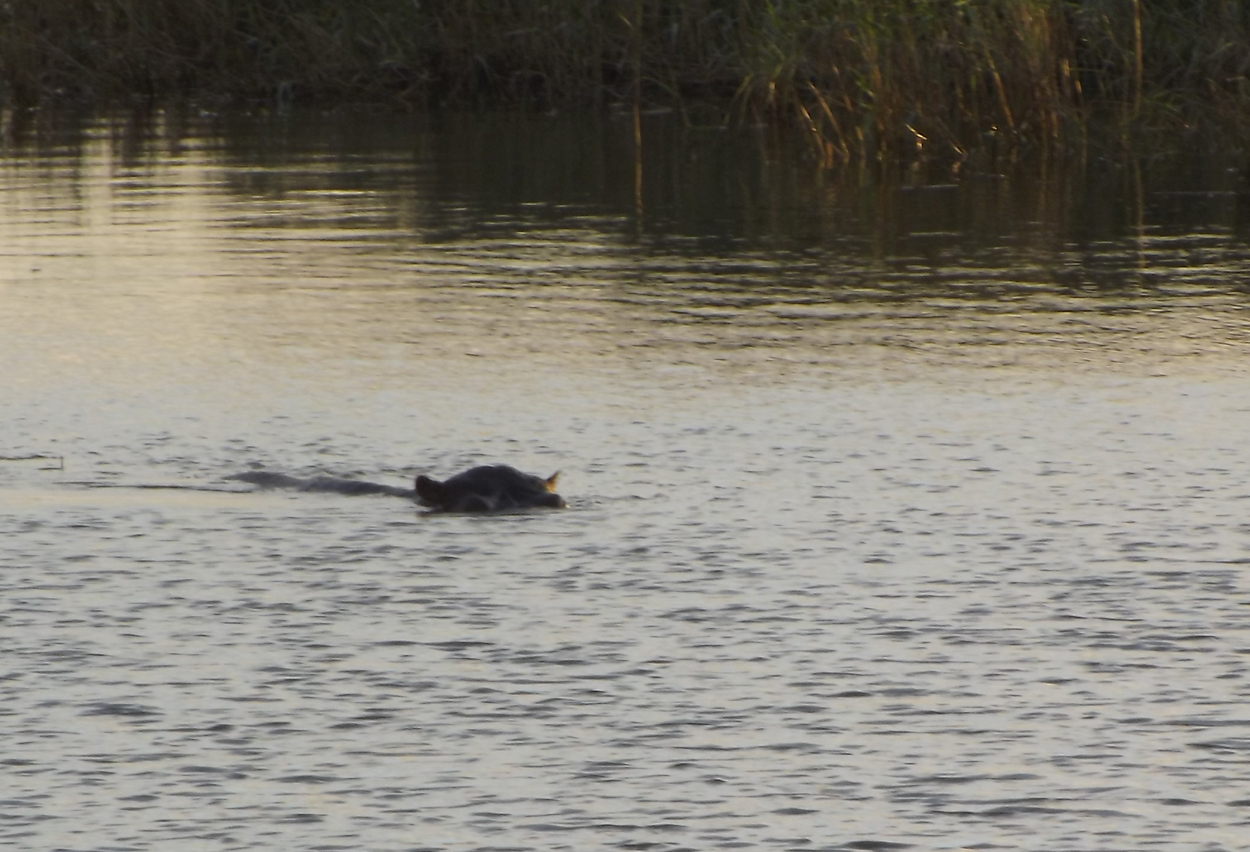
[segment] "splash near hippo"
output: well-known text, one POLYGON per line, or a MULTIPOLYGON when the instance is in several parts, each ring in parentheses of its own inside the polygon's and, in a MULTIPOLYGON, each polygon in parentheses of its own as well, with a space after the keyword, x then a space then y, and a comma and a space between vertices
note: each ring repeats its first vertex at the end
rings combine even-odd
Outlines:
POLYGON ((423 475, 416 476, 413 490, 365 481, 323 476, 304 478, 263 470, 240 473, 227 478, 256 485, 262 488, 288 488, 301 491, 353 495, 381 494, 411 499, 434 512, 453 513, 484 513, 517 511, 536 508, 566 508, 568 503, 555 491, 560 472, 545 478, 522 472, 508 465, 477 466, 442 481, 423 475))

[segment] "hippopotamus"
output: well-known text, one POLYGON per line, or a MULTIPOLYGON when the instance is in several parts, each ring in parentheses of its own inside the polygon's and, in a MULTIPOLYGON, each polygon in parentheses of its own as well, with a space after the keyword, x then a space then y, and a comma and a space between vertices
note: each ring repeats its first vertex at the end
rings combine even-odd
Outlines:
POLYGON ((477 466, 441 482, 423 475, 416 476, 415 487, 418 502, 434 511, 453 512, 491 512, 543 507, 548 508, 564 508, 568 505, 555 491, 559 472, 546 478, 524 473, 508 465, 477 466))
POLYGON ((381 494, 412 499, 433 512, 477 513, 513 511, 534 508, 565 508, 568 504, 555 492, 559 471, 547 478, 524 473, 508 465, 490 465, 475 467, 442 481, 423 475, 417 476, 412 490, 382 484, 325 476, 302 478, 269 471, 250 471, 227 477, 266 488, 291 488, 303 491, 336 493, 348 495, 381 494))

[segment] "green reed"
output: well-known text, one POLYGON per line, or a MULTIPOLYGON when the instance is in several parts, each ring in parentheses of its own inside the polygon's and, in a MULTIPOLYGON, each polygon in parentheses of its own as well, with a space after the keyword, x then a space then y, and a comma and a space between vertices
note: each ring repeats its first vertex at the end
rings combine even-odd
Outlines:
POLYGON ((1070 146, 1109 126, 1122 136, 1198 128, 1242 133, 1250 121, 1250 5, 1239 0, 0 0, 0 97, 9 108, 69 100, 109 103, 189 98, 218 102, 363 102, 413 108, 496 105, 554 108, 629 101, 639 92, 646 103, 735 120, 798 123, 822 161, 829 163, 872 157, 964 156, 972 149, 1070 146))

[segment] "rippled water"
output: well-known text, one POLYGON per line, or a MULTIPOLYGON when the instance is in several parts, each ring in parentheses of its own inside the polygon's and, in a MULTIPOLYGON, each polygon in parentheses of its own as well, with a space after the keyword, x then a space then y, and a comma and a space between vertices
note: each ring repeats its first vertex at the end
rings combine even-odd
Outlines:
POLYGON ((1093 187, 1080 215, 1037 203, 1046 188, 988 176, 867 195, 802 183, 760 143, 658 129, 639 222, 628 155, 611 122, 590 132, 547 119, 499 128, 239 117, 184 129, 100 121, 9 146, 0 166, 0 377, 6 430, 0 453, 1 840, 29 850, 974 849, 1237 850, 1250 839, 1250 519, 1247 245, 1236 193, 1198 181, 1194 194, 1142 189, 1136 204, 1093 187), (416 471, 441 475, 492 460, 546 475, 558 469, 570 510, 491 517, 424 516, 396 498, 250 491, 225 477, 252 466, 404 484, 416 471))

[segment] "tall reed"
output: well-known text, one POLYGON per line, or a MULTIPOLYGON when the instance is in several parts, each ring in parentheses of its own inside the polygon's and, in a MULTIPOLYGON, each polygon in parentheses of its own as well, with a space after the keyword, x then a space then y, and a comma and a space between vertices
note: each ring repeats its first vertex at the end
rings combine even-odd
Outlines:
POLYGON ((1127 134, 1192 127, 1245 131, 1250 125, 1250 3, 1233 0, 433 0, 0 0, 0 100, 10 108, 69 100, 101 102, 187 98, 234 102, 369 102, 416 108, 456 105, 511 105, 545 108, 632 102, 636 84, 648 104, 717 111, 727 118, 799 123, 825 163, 874 156, 962 155, 974 147, 1068 145, 1102 123, 1127 134))

